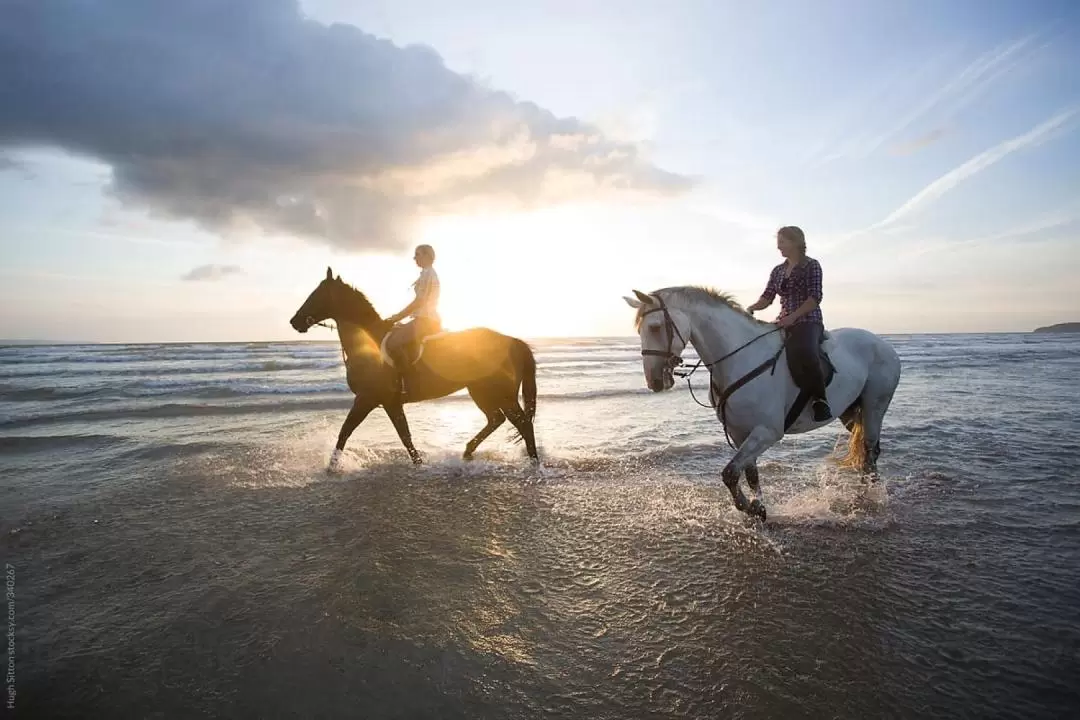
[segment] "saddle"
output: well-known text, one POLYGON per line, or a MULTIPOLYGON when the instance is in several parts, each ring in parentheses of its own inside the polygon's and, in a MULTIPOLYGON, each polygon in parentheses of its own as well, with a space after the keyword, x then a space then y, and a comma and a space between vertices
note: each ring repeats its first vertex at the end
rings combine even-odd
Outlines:
MULTIPOLYGON (((722 390, 713 379, 710 383, 710 399, 724 428, 725 436, 733 449, 735 447, 728 436, 726 416, 726 404, 728 399, 739 389, 765 372, 775 373, 780 356, 786 349, 786 340, 777 352, 768 359, 722 390)), ((824 347, 825 340, 831 337, 826 330, 819 345, 816 361, 822 363, 825 385, 828 386, 835 375, 836 371, 824 347)), ((809 401, 809 393, 802 387, 785 419, 785 432, 792 426, 809 401)), ((789 373, 791 368, 789 354, 789 373)))
MULTIPOLYGON (((423 355, 426 345, 429 341, 443 336, 450 333, 444 330, 437 333, 425 336, 418 342, 409 342, 405 348, 405 356, 408 360, 409 366, 416 365, 423 355)), ((391 367, 397 367, 388 349, 390 339, 400 330, 394 330, 385 336, 380 346, 380 354, 383 362, 391 367)))
MULTIPOLYGON (((823 333, 822 341, 819 345, 816 361, 820 363, 823 374, 824 383, 827 388, 835 375, 835 368, 824 347, 825 340, 829 337, 827 333, 823 333)), ((800 387, 800 391, 785 418, 785 432, 791 427, 805 408, 810 398, 809 393, 804 389, 800 387)), ((791 356, 788 355, 789 373, 791 370, 791 356)), ((794 381, 798 373, 792 373, 794 381)))

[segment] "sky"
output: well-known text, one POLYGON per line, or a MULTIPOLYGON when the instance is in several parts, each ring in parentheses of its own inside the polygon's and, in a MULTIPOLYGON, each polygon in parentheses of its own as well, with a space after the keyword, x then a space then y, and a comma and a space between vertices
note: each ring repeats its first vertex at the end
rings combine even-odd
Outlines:
MULTIPOLYGON (((610 0, 509 3, 488 1, 216 0, 10 0, 0 10, 0 339, 111 342, 298 340, 287 321, 331 266, 388 316, 411 300, 412 248, 421 241, 435 246, 447 329, 484 325, 523 337, 630 336, 633 314, 620 297, 673 285, 703 284, 731 292, 746 305, 756 300, 776 262, 775 231, 784 224, 800 225, 825 274, 825 324, 884 333, 1024 331, 1080 318, 1080 3, 1020 0, 739 2, 610 0)), ((317 328, 306 339, 331 339, 317 328)))

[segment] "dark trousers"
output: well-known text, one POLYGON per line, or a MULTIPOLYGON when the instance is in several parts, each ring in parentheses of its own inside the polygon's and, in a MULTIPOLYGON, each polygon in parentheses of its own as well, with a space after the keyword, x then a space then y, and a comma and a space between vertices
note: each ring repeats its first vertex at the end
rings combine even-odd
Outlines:
POLYGON ((786 346, 789 367, 796 385, 810 394, 812 399, 827 399, 823 371, 819 357, 823 331, 823 326, 816 322, 802 322, 794 325, 788 329, 788 337, 786 346))

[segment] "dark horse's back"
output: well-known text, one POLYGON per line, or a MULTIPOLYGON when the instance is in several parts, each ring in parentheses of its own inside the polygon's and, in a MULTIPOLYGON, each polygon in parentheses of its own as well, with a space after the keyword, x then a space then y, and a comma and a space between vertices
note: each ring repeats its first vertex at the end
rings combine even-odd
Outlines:
POLYGON ((536 413, 536 361, 531 347, 521 339, 481 327, 440 334, 427 339, 421 363, 432 373, 459 387, 482 388, 512 392, 515 397, 520 386, 524 409, 530 420, 536 413))

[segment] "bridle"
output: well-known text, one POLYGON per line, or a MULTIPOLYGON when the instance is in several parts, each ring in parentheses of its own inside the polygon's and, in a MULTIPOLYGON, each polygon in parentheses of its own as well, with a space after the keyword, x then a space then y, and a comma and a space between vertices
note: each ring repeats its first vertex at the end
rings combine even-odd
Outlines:
MULTIPOLYGON (((734 448, 727 430, 726 413, 727 400, 736 391, 766 371, 775 371, 776 364, 786 345, 786 341, 781 343, 780 349, 768 359, 727 387, 722 389, 712 382, 712 386, 717 393, 716 410, 724 429, 725 437, 729 445, 734 448)), ((654 312, 662 312, 664 316, 664 323, 668 338, 667 351, 641 349, 642 356, 655 356, 665 358, 665 370, 672 375, 676 374, 675 368, 684 365, 681 356, 673 351, 674 340, 677 336, 685 348, 687 342, 680 332, 662 298, 654 296, 659 306, 642 312, 642 318, 654 312)), ((690 377, 700 367, 710 368, 733 356, 753 343, 783 329, 778 326, 753 338, 737 348, 719 358, 706 362, 700 359, 688 370, 679 370, 678 375, 687 381, 688 389, 693 400, 700 406, 713 409, 713 405, 703 403, 697 398, 690 383, 690 377)))
POLYGON ((681 341, 683 346, 687 346, 687 341, 682 335, 672 317, 662 298, 657 297, 658 307, 647 310, 641 313, 642 321, 647 316, 655 312, 662 312, 663 316, 665 331, 667 335, 667 351, 644 349, 640 350, 643 357, 653 356, 665 358, 665 370, 672 374, 675 368, 683 364, 681 355, 672 351, 676 336, 681 341))
MULTIPOLYGON (((658 306, 641 313, 642 319, 653 312, 662 312, 664 316, 664 325, 668 338, 667 351, 641 349, 641 356, 656 356, 666 358, 666 366, 668 370, 673 372, 674 368, 684 365, 681 356, 673 351, 674 340, 677 336, 685 348, 688 343, 679 330, 662 298, 655 296, 658 306)), ((686 371, 680 371, 679 375, 689 380, 690 375, 700 367, 710 368, 731 357, 758 340, 780 331, 781 327, 776 327, 766 332, 761 334, 721 357, 709 362, 699 360, 693 367, 686 371)))

